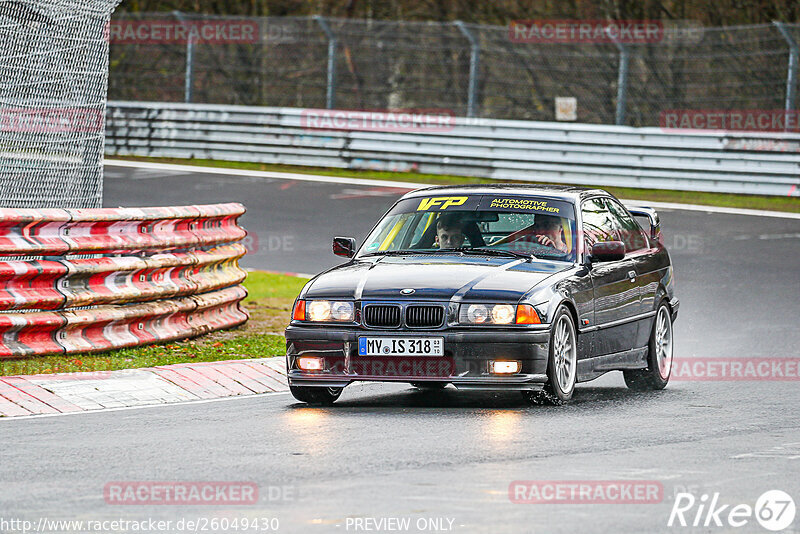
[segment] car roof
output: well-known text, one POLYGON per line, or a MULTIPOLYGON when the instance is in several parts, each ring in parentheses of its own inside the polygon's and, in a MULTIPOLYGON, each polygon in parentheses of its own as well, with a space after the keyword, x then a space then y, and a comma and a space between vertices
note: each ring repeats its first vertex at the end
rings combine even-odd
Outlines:
POLYGON ((613 196, 601 189, 589 188, 567 185, 521 184, 469 184, 464 185, 434 186, 418 189, 408 193, 402 198, 411 198, 443 193, 468 195, 485 194, 491 195, 500 193, 524 196, 541 196, 575 202, 585 198, 598 195, 613 196))

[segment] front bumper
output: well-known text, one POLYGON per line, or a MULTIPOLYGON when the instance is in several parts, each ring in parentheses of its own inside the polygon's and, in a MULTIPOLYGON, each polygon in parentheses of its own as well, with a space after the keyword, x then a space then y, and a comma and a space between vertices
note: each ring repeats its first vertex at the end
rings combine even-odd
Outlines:
POLYGON ((549 330, 546 324, 537 329, 517 329, 422 331, 370 330, 324 326, 291 325, 286 329, 288 381, 293 386, 343 387, 355 381, 400 382, 448 382, 461 389, 518 390, 539 390, 547 380, 546 371, 549 348, 549 330), (383 356, 358 356, 358 338, 363 336, 376 337, 440 337, 444 339, 444 357, 383 356), (521 370, 518 374, 498 375, 488 372, 492 360, 517 360, 521 362, 521 370), (322 371, 302 371, 297 367, 296 359, 301 356, 323 357, 325 365, 322 371))

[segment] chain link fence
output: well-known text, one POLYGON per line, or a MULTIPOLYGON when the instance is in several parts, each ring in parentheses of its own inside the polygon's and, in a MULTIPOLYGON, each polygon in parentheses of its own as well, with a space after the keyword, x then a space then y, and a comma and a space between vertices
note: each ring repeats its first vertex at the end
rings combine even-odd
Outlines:
POLYGON ((508 27, 452 23, 433 23, 281 17, 249 19, 163 14, 118 14, 112 27, 110 98, 116 100, 183 102, 345 109, 445 109, 459 116, 548 121, 555 120, 555 99, 562 96, 577 99, 577 122, 639 126, 658 126, 661 112, 671 109, 746 109, 779 110, 794 107, 789 73, 796 70, 800 24, 774 24, 721 28, 666 26, 660 41, 636 44, 599 43, 535 43, 514 41, 508 27), (217 29, 216 36, 179 39, 155 38, 151 30, 159 25, 217 29), (220 35, 219 26, 249 26, 254 32, 248 40, 220 35), (129 31, 114 35, 114 24, 121 25, 129 31), (138 36, 131 28, 144 29, 138 36))
POLYGON ((104 119, 108 74, 108 41, 105 36, 111 14, 120 0, 0 0, 0 207, 35 208, 60 207, 77 208, 100 207, 102 200, 102 166, 104 134, 104 119))

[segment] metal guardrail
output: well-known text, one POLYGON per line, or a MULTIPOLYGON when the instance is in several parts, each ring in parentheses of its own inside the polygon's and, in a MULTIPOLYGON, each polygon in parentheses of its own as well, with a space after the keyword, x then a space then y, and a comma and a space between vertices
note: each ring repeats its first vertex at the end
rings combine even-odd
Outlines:
POLYGON ((185 338, 241 324, 249 318, 240 303, 247 293, 240 284, 247 275, 237 264, 246 251, 240 241, 247 234, 236 222, 245 210, 239 203, 202 206, 68 210, 54 209, 42 210, 0 209, 0 254, 7 256, 29 256, 35 254, 44 258, 0 261, 0 349, 0 358, 57 353, 92 352, 185 338))
POLYGON ((653 128, 462 118, 451 119, 447 127, 422 131, 369 131, 361 129, 325 129, 309 126, 308 114, 314 110, 196 104, 128 102, 110 102, 107 115, 106 155, 190 158, 357 169, 383 170, 485 177, 494 179, 713 192, 800 196, 800 134, 685 130, 669 131, 653 128))

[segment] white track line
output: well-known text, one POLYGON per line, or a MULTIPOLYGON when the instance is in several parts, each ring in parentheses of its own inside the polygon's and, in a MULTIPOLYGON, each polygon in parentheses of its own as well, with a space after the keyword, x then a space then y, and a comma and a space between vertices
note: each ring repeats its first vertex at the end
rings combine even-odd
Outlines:
MULTIPOLYGON (((416 189, 438 184, 431 184, 354 178, 280 172, 250 170, 227 168, 131 161, 124 160, 106 159, 104 164, 110 166, 171 171, 177 171, 234 176, 245 176, 276 179, 379 187, 416 189)), ((793 219, 800 219, 800 213, 779 212, 773 211, 736 208, 636 200, 622 199, 625 204, 665 209, 695 211, 710 213, 793 219)))
POLYGON ((781 212, 773 211, 738 208, 685 204, 641 200, 621 199, 626 205, 633 206, 644 206, 668 210, 678 210, 695 211, 718 214, 727 214, 777 218, 794 219, 800 219, 800 213, 781 212))
POLYGON ((232 176, 244 176, 275 179, 331 183, 335 184, 362 185, 416 189, 436 184, 430 184, 411 182, 401 182, 330 176, 307 174, 301 174, 267 171, 259 171, 242 169, 215 167, 206 167, 190 165, 184 165, 105 159, 104 164, 110 166, 170 171, 179 171, 208 174, 218 174, 232 176))
POLYGON ((155 404, 136 406, 131 406, 108 408, 51 414, 36 414, 17 416, 10 416, 0 417, 0 425, 5 421, 9 421, 29 419, 36 419, 91 414, 109 412, 156 408, 161 407, 189 405, 190 404, 200 404, 220 402, 242 399, 250 399, 258 397, 289 394, 289 391, 277 391, 275 392, 267 392, 259 394, 239 395, 209 399, 203 399, 155 404))

